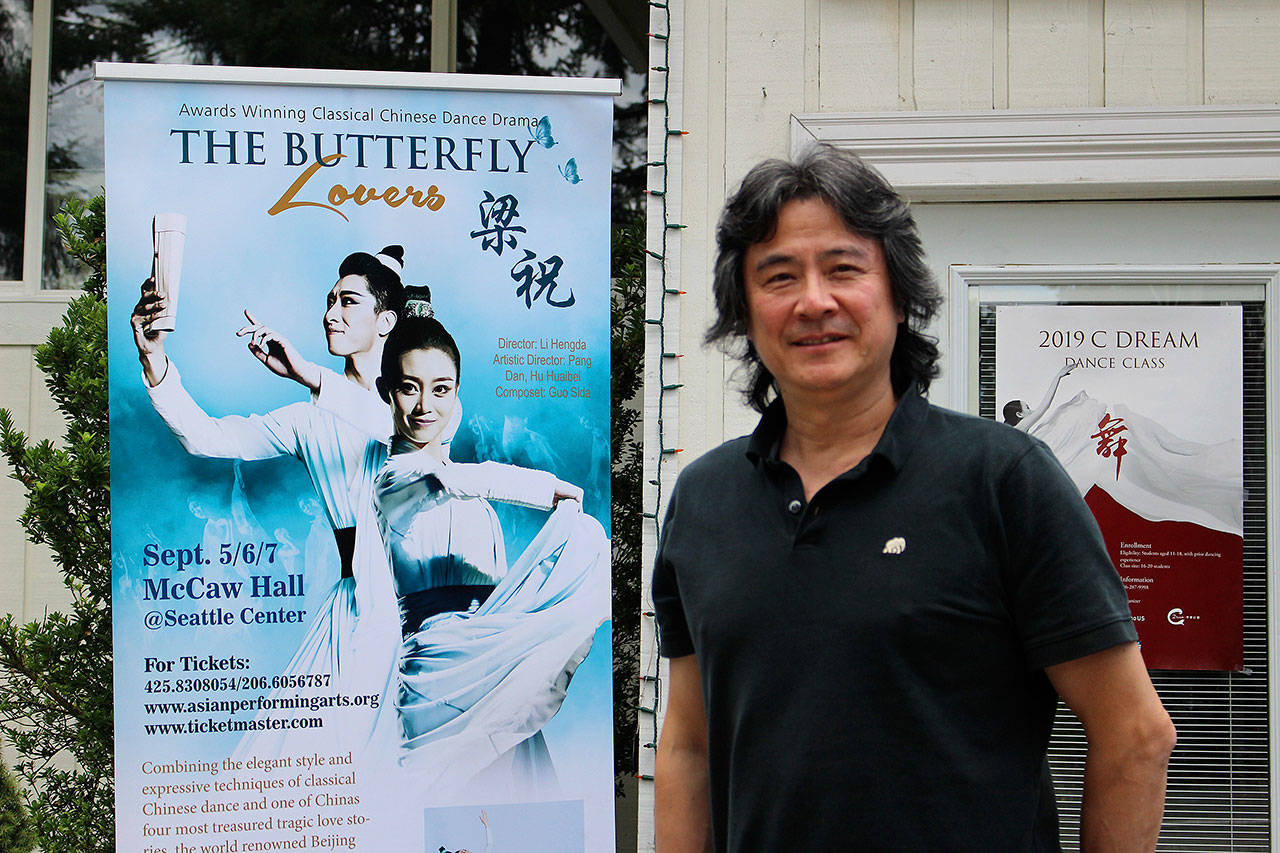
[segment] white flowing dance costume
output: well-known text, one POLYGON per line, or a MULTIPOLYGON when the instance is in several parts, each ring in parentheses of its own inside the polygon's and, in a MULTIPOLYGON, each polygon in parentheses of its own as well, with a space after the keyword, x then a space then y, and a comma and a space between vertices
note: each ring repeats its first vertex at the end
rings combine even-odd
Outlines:
POLYGON ((1173 520, 1191 522, 1212 529, 1242 536, 1243 504, 1242 440, 1229 440, 1211 445, 1182 439, 1158 423, 1118 404, 1109 406, 1082 391, 1035 423, 1028 432, 1046 443, 1064 467, 1083 496, 1095 483, 1131 511, 1151 521, 1173 520), (1098 455, 1098 440, 1090 437, 1099 431, 1099 422, 1108 414, 1124 421, 1125 452, 1117 469, 1117 458, 1098 455))
POLYGON ((609 615, 609 544, 601 525, 572 500, 555 501, 556 478, 548 473, 489 461, 475 464, 441 461, 401 439, 394 440, 392 455, 376 478, 374 504, 399 596, 404 639, 399 664, 398 710, 404 740, 400 763, 411 772, 415 787, 428 801, 443 802, 481 795, 491 802, 503 799, 546 799, 559 794, 541 729, 561 707, 571 677, 589 651, 595 630, 609 615), (490 499, 555 510, 515 564, 507 565, 501 528, 490 499))
MULTIPOLYGON (((388 455, 387 445, 370 439, 368 434, 317 404, 320 400, 292 404, 262 415, 209 417, 183 388, 176 366, 171 361, 164 379, 148 391, 154 408, 189 453, 203 457, 257 460, 289 455, 304 464, 336 537, 343 562, 343 574, 312 617, 302 643, 281 675, 330 674, 333 678, 324 693, 380 696, 377 714, 364 707, 332 717, 326 729, 264 731, 247 733, 236 749, 236 756, 278 756, 292 751, 333 749, 368 753, 372 743, 392 750, 396 740, 393 714, 386 706, 387 674, 394 671, 398 644, 396 602, 384 551, 372 537, 357 537, 354 529, 362 515, 368 521, 373 476, 388 455)), ((367 406, 387 413, 387 405, 376 395, 334 372, 323 369, 319 398, 324 398, 326 385, 340 390, 346 405, 359 398, 367 406)), ((287 712, 263 710, 259 717, 278 717, 287 712)), ((298 690, 280 690, 279 695, 294 696, 298 690)))

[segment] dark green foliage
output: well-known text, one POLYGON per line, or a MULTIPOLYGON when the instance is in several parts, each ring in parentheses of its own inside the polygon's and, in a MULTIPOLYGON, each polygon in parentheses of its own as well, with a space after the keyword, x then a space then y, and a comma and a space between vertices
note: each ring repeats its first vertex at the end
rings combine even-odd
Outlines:
POLYGON ((36 841, 22 798, 22 792, 16 779, 6 765, 0 762, 0 849, 6 853, 29 853, 34 849, 36 841))
POLYGON ((637 396, 643 380, 644 330, 644 222, 638 218, 614 230, 612 251, 611 404, 612 490, 612 516, 615 769, 619 777, 634 775, 637 770, 637 717, 640 628, 641 511, 642 443, 637 431, 641 413, 637 396))
POLYGON ((10 615, 0 621, 0 727, 20 755, 15 771, 26 785, 27 807, 43 853, 93 853, 114 850, 112 667, 110 600, 109 509, 104 222, 102 196, 85 203, 72 202, 55 218, 70 255, 90 267, 84 293, 70 302, 62 326, 53 329, 34 357, 68 426, 58 447, 46 440, 33 444, 13 426, 9 411, 0 410, 0 448, 28 495, 28 505, 20 520, 32 542, 49 545, 72 599, 69 608, 19 626, 10 615))

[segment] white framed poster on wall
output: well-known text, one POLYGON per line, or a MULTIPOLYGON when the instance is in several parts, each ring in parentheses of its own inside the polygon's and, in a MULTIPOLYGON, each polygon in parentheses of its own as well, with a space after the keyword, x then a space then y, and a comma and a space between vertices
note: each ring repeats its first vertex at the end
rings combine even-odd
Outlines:
POLYGON ((1097 519, 1109 552, 1129 595, 1129 603, 1147 666, 1156 669, 1240 669, 1242 665, 1243 457, 1242 314, 1240 305, 1026 304, 995 307, 995 398, 1000 419, 1044 441, 1058 458, 1097 519))

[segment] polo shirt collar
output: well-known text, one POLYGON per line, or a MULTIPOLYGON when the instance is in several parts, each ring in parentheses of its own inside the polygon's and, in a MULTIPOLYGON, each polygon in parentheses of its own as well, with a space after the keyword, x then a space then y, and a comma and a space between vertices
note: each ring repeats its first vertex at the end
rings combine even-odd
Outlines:
MULTIPOLYGON (((904 392, 868 460, 879 458, 894 471, 901 469, 915 444, 927 414, 928 404, 921 395, 917 386, 913 384, 904 392)), ((787 420, 783 401, 779 398, 770 403, 750 437, 745 453, 749 460, 758 467, 763 462, 775 463, 779 460, 780 447, 787 420)))

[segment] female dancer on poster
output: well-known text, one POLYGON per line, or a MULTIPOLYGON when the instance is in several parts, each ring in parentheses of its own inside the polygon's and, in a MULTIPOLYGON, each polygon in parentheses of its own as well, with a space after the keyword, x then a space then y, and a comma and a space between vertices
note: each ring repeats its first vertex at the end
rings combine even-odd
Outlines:
POLYGON ((1106 404, 1082 390, 1056 407, 1051 406, 1062 379, 1074 370, 1069 364, 1057 372, 1038 407, 1032 410, 1021 400, 1010 401, 1003 408, 1005 422, 1045 442, 1068 474, 1083 497, 1096 485, 1132 512, 1150 521, 1181 520, 1239 536, 1243 530, 1243 498, 1242 439, 1233 439, 1210 444, 1183 439, 1159 423, 1120 404, 1106 404), (1107 423, 1123 443, 1107 441, 1102 429, 1107 423))
POLYGON ((390 457, 375 479, 374 507, 394 579, 404 639, 399 662, 397 707, 403 735, 402 763, 432 799, 460 798, 472 792, 493 799, 507 795, 542 799, 556 794, 555 776, 541 730, 560 708, 572 674, 588 653, 595 630, 609 616, 608 541, 600 524, 581 510, 582 490, 548 473, 494 462, 460 463, 449 461, 443 442, 446 425, 455 420, 461 359, 454 339, 430 313, 429 303, 410 290, 404 315, 387 340, 378 387, 392 407, 395 431, 390 457), (552 511, 543 528, 514 564, 507 564, 502 532, 491 499, 552 511))
POLYGON ((1062 379, 1071 373, 1074 368, 1073 364, 1065 364, 1054 377, 1039 405, 1032 410, 1023 400, 1014 400, 1007 403, 1003 408, 1004 422, 1024 432, 1030 432, 1036 424, 1050 408, 1062 379))
MULTIPOLYGON (((393 666, 396 647, 394 597, 382 548, 356 548, 356 518, 366 514, 372 498, 372 476, 386 455, 385 445, 370 444, 368 434, 319 404, 332 396, 361 411, 388 411, 371 387, 380 367, 383 345, 395 322, 404 296, 400 277, 403 249, 392 245, 376 255, 360 252, 347 256, 339 267, 337 282, 329 292, 324 326, 329 352, 345 359, 344 376, 303 360, 287 340, 246 313, 251 323, 237 333, 248 338, 249 351, 271 370, 309 386, 313 400, 293 404, 262 415, 209 417, 183 388, 177 369, 164 352, 167 332, 151 330, 151 322, 168 308, 148 280, 132 315, 132 326, 147 389, 157 412, 189 453, 205 457, 256 460, 291 454, 304 464, 334 535, 342 567, 341 577, 325 598, 283 675, 328 674, 334 679, 325 691, 374 696, 374 705, 393 666)), ((334 741, 330 748, 363 748, 373 736, 378 717, 392 719, 361 707, 325 729, 334 741)), ((245 736, 237 751, 242 754, 279 755, 288 749, 289 731, 264 731, 245 736)), ((301 732, 299 746, 320 749, 315 729, 301 732)))

